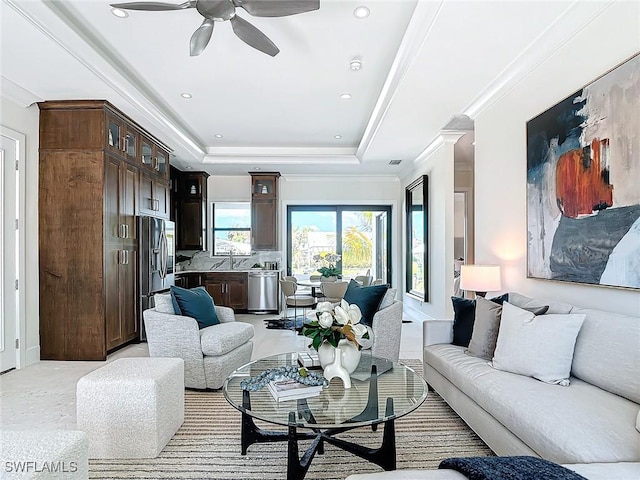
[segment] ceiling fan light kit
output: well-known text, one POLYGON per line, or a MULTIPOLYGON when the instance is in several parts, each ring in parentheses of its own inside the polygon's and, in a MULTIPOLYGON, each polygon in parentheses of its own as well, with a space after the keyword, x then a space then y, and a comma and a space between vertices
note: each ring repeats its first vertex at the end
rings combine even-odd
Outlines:
POLYGON ((190 56, 197 56, 202 53, 210 41, 214 28, 215 22, 229 21, 236 36, 250 46, 271 56, 279 54, 279 48, 263 33, 249 22, 236 15, 236 8, 240 7, 252 16, 261 17, 283 17, 318 10, 320 0, 191 0, 180 4, 176 4, 161 2, 135 2, 111 4, 112 9, 148 11, 167 11, 194 8, 204 17, 202 24, 196 29, 190 40, 190 56))

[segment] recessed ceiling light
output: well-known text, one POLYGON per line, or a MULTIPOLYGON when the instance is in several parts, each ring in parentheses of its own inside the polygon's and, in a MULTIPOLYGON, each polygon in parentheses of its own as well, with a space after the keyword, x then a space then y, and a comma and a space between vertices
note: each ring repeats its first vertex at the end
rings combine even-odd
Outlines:
POLYGON ((356 18, 361 19, 363 19, 369 16, 370 12, 369 8, 365 6, 359 6, 354 10, 353 14, 356 18))
POLYGON ((337 139, 341 139, 342 137, 342 136, 338 134, 339 135, 334 135, 334 138, 337 139))
POLYGON ((350 62, 349 66, 351 70, 356 71, 360 70, 362 67, 362 61, 358 59, 354 59, 350 62))
POLYGON ((345 93, 341 94, 340 98, 343 99, 351 99, 352 97, 353 96, 349 93, 345 93))
POLYGON ((389 165, 398 165, 403 161, 401 160, 391 160, 389 163, 389 165))
POLYGON ((181 93, 181 97, 185 99, 191 99, 192 97, 193 96, 189 93, 184 92, 186 93, 181 93))
POLYGON ((215 138, 223 138, 223 135, 221 134, 215 134, 215 136, 214 134, 215 138))
POLYGON ((254 167, 254 170, 261 170, 261 167, 254 167))
POLYGON ((117 8, 113 7, 112 9, 111 7, 111 13, 115 16, 119 18, 126 18, 130 15, 126 11, 119 8, 117 8))
POLYGON ((193 167, 191 166, 186 166, 186 169, 189 170, 193 169, 193 167))

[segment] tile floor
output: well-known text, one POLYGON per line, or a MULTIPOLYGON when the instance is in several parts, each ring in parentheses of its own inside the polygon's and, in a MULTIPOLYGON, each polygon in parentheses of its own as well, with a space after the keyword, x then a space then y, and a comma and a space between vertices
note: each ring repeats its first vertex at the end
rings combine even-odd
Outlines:
MULTIPOLYGON (((91 362, 43 361, 20 370, 12 371, 0 376, 0 429, 72 429, 76 427, 75 408, 75 387, 78 379, 107 362, 123 357, 148 356, 146 342, 128 346, 110 355, 106 362, 91 362)), ((305 349, 309 343, 309 339, 290 330, 266 329, 265 319, 279 317, 263 315, 248 315, 238 314, 235 319, 253 324, 256 332, 254 340, 253 359, 275 354, 305 349)), ((422 326, 420 322, 403 323, 400 359, 422 359, 422 326)))

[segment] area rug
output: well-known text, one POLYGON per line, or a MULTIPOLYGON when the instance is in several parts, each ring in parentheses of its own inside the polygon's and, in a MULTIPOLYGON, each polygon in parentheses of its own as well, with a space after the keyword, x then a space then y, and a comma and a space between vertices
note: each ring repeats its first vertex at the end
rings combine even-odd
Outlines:
POLYGON ((302 317, 297 317, 296 319, 290 318, 269 319, 265 319, 267 329, 274 329, 293 330, 295 325, 296 331, 301 331, 306 320, 306 318, 302 317))
MULTIPOLYGON (((286 478, 287 447, 285 442, 255 444, 250 447, 246 456, 240 455, 240 413, 227 403, 221 391, 213 392, 198 392, 186 391, 185 423, 156 459, 116 460, 90 460, 90 479, 154 479, 199 480, 206 479, 229 480, 258 480, 286 478)), ((435 469, 441 460, 449 457, 488 456, 494 454, 436 393, 429 392, 427 399, 416 411, 396 421, 397 469, 435 469)), ((330 445, 326 445, 324 455, 316 455, 305 478, 309 480, 345 479, 349 474, 382 471, 379 467, 330 445)), ((360 428, 341 434, 342 438, 373 447, 380 446, 382 427, 375 433, 369 428, 360 428)), ((420 373, 422 369, 419 360, 401 361, 420 373)))

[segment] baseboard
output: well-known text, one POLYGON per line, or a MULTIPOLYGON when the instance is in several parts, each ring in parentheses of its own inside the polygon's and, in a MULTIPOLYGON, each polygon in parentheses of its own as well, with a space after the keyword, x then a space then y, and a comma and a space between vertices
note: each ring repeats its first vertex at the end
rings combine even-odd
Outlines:
POLYGON ((30 347, 26 349, 25 356, 25 365, 23 366, 27 366, 36 363, 40 361, 40 346, 38 345, 36 346, 30 347))

